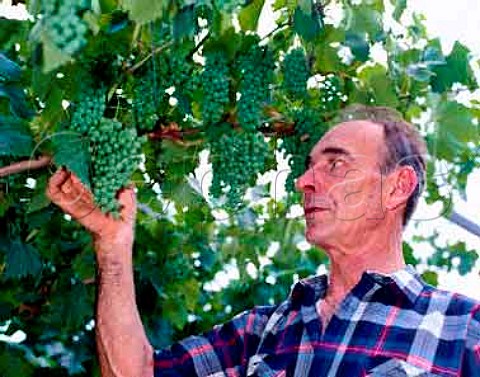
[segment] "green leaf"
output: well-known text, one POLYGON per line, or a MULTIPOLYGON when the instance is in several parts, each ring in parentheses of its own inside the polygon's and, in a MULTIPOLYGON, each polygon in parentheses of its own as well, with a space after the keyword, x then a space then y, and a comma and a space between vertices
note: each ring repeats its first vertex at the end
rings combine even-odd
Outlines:
POLYGON ((395 86, 388 73, 385 67, 378 64, 377 65, 365 68, 357 75, 364 84, 373 94, 376 105, 385 106, 390 106, 395 108, 398 104, 398 99, 395 90, 395 86))
POLYGON ((145 24, 156 20, 162 17, 167 9, 169 2, 165 1, 137 0, 121 0, 121 5, 123 9, 129 12, 129 16, 131 20, 139 24, 145 24))
POLYGON ((265 0, 253 0, 238 13, 238 18, 241 28, 245 31, 249 30, 256 31, 258 22, 265 0))
POLYGON ((91 187, 89 175, 90 160, 89 143, 88 139, 78 134, 68 131, 64 131, 54 135, 52 138, 52 142, 54 153, 53 159, 55 164, 58 166, 64 166, 75 174, 87 188, 91 187))
POLYGON ((10 345, 6 343, 0 343, 0 375, 3 377, 16 377, 20 376, 25 377, 29 377, 33 375, 33 366, 28 362, 23 353, 23 352, 18 349, 15 349, 15 345, 10 345))
POLYGON ((56 291, 51 300, 52 318, 55 324, 59 325, 65 331, 76 331, 80 330, 84 321, 88 318, 94 316, 91 297, 89 297, 86 287, 82 282, 76 281, 73 283, 64 283, 58 286, 56 291))
POLYGON ((310 14, 304 12, 301 7, 296 7, 294 14, 294 29, 297 34, 304 39, 308 41, 311 41, 317 37, 321 32, 324 26, 323 21, 320 15, 318 15, 316 11, 312 10, 310 14))
POLYGON ((0 81, 19 81, 21 74, 21 70, 20 66, 11 60, 7 58, 4 54, 0 53, 0 81))
POLYGON ((72 57, 68 54, 59 49, 51 39, 46 32, 41 33, 41 38, 43 50, 43 64, 42 69, 43 73, 47 73, 53 71, 62 66, 72 61, 72 57))
POLYGON ((435 287, 438 286, 438 275, 436 272, 432 271, 425 271, 421 276, 424 281, 429 284, 435 287))
POLYGON ((12 114, 18 117, 26 119, 30 119, 34 114, 33 110, 29 108, 27 102, 25 93, 23 89, 17 86, 7 85, 0 85, 0 97, 4 97, 8 98, 12 114))
POLYGON ((191 6, 185 7, 176 14, 173 20, 173 34, 175 39, 181 39, 185 37, 193 37, 196 27, 196 17, 195 8, 191 6))
POLYGON ((473 122, 473 118, 469 109, 462 105, 456 102, 444 101, 436 108, 435 116, 436 130, 435 135, 431 135, 433 139, 433 143, 434 150, 429 151, 436 157, 452 161, 457 154, 466 147, 465 143, 469 141, 476 141, 478 135, 476 126, 473 122))
POLYGON ((351 32, 346 33, 345 45, 349 47, 354 55, 355 59, 361 62, 365 62, 369 59, 370 47, 368 42, 365 37, 360 34, 351 32))
POLYGON ((0 115, 0 156, 30 156, 32 153, 34 145, 30 131, 24 122, 19 119, 17 119, 10 117, 4 117, 0 115))
POLYGON ((24 277, 37 275, 42 270, 42 263, 36 249, 31 245, 23 243, 18 239, 11 242, 10 246, 7 250, 5 262, 5 269, 3 275, 5 279, 12 279, 16 280, 24 277))
POLYGON ((46 175, 39 177, 36 181, 36 185, 32 197, 28 203, 27 208, 27 213, 35 212, 42 209, 46 207, 50 204, 50 200, 46 195, 46 190, 48 182, 46 175))
POLYGON ((360 4, 362 5, 347 7, 346 9, 347 15, 346 19, 347 21, 347 25, 346 29, 354 33, 366 33, 372 38, 383 32, 383 27, 382 14, 373 8, 369 5, 365 4, 360 4))
POLYGON ((407 6, 407 0, 396 0, 394 3, 395 6, 393 14, 393 18, 397 21, 399 21, 407 6))
POLYGON ((406 72, 408 75, 418 81, 423 82, 429 82, 431 78, 434 74, 424 63, 418 63, 416 64, 412 64, 407 67, 406 72))
POLYGON ((470 50, 465 46, 458 42, 455 42, 454 46, 450 54, 445 59, 446 64, 437 66, 432 69, 435 75, 431 80, 432 90, 437 93, 442 93, 450 89, 454 83, 460 83, 465 85, 470 88, 474 88, 476 83, 474 75, 469 63, 470 55, 470 50))

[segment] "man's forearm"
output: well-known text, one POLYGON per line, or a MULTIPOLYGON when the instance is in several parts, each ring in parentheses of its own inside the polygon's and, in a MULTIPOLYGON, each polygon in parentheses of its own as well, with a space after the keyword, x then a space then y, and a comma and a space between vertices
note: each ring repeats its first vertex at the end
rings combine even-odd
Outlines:
POLYGON ((96 338, 102 374, 105 377, 153 377, 153 350, 146 336, 138 311, 135 299, 131 250, 131 243, 116 244, 112 243, 96 243, 99 281, 96 323, 96 338))

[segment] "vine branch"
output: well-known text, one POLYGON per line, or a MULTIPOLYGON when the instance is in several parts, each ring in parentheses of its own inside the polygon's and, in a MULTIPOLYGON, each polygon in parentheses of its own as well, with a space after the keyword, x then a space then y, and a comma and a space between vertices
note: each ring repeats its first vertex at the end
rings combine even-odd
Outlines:
POLYGON ((47 166, 51 163, 52 157, 50 156, 42 156, 36 160, 28 160, 17 162, 5 167, 0 168, 0 177, 4 177, 10 175, 26 171, 40 169, 47 166))

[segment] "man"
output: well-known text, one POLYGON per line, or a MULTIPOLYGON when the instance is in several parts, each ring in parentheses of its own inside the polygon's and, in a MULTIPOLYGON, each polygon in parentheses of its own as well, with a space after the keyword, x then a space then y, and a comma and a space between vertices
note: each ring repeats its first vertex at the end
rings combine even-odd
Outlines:
POLYGON ((56 173, 49 182, 48 194, 51 199, 85 226, 94 236, 99 273, 99 292, 96 327, 97 341, 102 372, 104 376, 332 376, 480 376, 480 303, 460 295, 438 290, 424 283, 410 265, 406 267, 402 252, 402 232, 413 212, 425 182, 425 145, 413 127, 395 117, 393 112, 383 108, 365 107, 354 110, 349 119, 331 129, 312 149, 305 172, 297 181, 297 186, 304 194, 307 241, 325 249, 330 259, 330 274, 306 279, 296 284, 287 300, 276 306, 254 308, 201 336, 190 337, 163 351, 154 351, 146 336, 136 307, 132 267, 132 248, 136 208, 135 195, 132 187, 122 190, 118 197, 123 207, 120 221, 115 221, 95 208, 91 196, 74 175, 62 170, 56 173))

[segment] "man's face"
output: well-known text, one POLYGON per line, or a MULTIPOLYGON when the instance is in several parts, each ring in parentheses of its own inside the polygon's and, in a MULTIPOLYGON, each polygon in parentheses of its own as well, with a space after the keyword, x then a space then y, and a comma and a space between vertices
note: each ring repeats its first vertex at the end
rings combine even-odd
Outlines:
POLYGON ((341 245, 353 248, 373 231, 383 217, 382 180, 380 168, 382 164, 382 154, 384 143, 383 129, 380 125, 366 121, 351 121, 337 125, 326 134, 313 148, 307 160, 307 170, 297 181, 297 189, 304 193, 304 207, 306 219, 306 237, 309 242, 324 248, 341 245))

